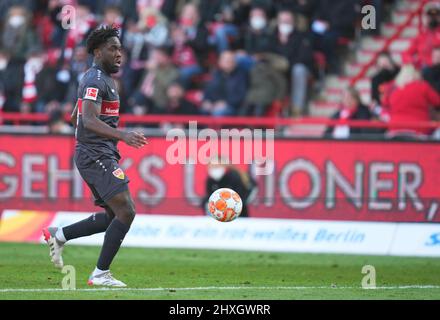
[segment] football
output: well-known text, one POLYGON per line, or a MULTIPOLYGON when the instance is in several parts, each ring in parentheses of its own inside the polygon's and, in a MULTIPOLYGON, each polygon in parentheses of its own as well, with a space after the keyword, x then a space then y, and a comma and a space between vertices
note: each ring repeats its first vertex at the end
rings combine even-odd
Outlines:
POLYGON ((222 222, 229 222, 234 220, 239 217, 241 213, 243 205, 241 198, 238 193, 231 189, 227 188, 222 188, 213 192, 210 197, 208 203, 208 213, 215 219, 222 222))

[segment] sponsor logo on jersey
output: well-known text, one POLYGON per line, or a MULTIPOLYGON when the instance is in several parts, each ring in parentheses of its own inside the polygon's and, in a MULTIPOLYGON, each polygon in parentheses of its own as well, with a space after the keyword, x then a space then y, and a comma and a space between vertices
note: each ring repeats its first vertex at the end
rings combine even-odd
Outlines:
POLYGON ((102 101, 101 110, 101 115, 112 116, 118 116, 119 114, 119 102, 118 100, 112 101, 108 101, 104 100, 102 101))
POLYGON ((112 172, 115 177, 122 180, 125 178, 125 175, 122 169, 120 168, 118 168, 112 172))
POLYGON ((117 109, 107 108, 109 107, 105 108, 104 113, 105 114, 117 114, 119 113, 119 109, 117 109))
POLYGON ((88 88, 87 87, 86 92, 84 99, 90 99, 96 101, 97 99, 99 89, 95 88, 88 88))

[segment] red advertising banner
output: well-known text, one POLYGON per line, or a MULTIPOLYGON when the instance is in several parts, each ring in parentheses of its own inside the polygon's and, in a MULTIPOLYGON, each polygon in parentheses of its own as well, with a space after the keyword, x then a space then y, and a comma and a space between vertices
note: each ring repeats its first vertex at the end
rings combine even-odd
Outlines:
MULTIPOLYGON (((274 173, 258 176, 258 191, 256 197, 250 200, 250 216, 299 219, 415 222, 440 222, 439 206, 440 198, 440 143, 335 141, 317 140, 297 140, 277 139, 274 143, 274 173)), ((0 211, 4 209, 88 211, 98 210, 93 205, 91 193, 74 167, 73 158, 75 142, 73 138, 60 136, 0 135, 0 211)), ((176 143, 161 137, 150 137, 150 144, 141 149, 131 148, 121 142, 119 146, 122 157, 120 164, 130 179, 129 187, 136 204, 136 211, 142 213, 184 215, 203 215, 199 200, 204 196, 207 166, 201 163, 187 164, 171 164, 167 159, 167 153, 176 143)), ((197 159, 197 154, 205 142, 187 139, 186 156, 197 159)), ((241 142, 241 150, 251 141, 241 142)), ((248 165, 239 165, 244 171, 248 165)))

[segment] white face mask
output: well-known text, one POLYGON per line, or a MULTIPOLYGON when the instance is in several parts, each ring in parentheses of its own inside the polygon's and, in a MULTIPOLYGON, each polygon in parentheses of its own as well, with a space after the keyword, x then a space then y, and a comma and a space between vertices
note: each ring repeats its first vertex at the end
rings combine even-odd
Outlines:
POLYGON ((6 69, 6 68, 8 64, 8 63, 7 59, 0 59, 0 71, 6 69))
POLYGON ((263 29, 266 25, 266 19, 260 16, 256 16, 251 18, 250 23, 251 27, 255 30, 259 30, 263 29))
POLYGON ((279 32, 283 35, 288 35, 292 33, 294 29, 292 25, 284 23, 279 25, 279 32))
POLYGON ((11 25, 13 28, 17 28, 21 26, 25 23, 25 18, 24 16, 16 15, 11 17, 10 17, 8 21, 10 26, 11 25))
POLYGON ((224 175, 226 171, 226 168, 224 167, 212 167, 214 168, 210 168, 208 173, 211 178, 217 181, 219 181, 224 175))
POLYGON ((38 58, 34 57, 36 58, 30 58, 26 64, 26 67, 32 70, 36 73, 40 72, 43 67, 44 62, 42 59, 38 58))
POLYGON ((61 70, 56 74, 56 78, 59 82, 66 83, 70 81, 70 74, 68 70, 61 70))

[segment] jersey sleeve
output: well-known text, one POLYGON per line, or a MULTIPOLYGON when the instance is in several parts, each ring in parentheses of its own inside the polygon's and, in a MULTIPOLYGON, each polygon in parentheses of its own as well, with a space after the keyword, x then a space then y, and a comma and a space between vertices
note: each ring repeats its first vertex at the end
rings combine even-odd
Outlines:
POLYGON ((82 100, 88 100, 101 104, 103 99, 105 99, 106 86, 104 81, 101 79, 95 79, 88 81, 84 86, 82 92, 79 93, 82 100))

